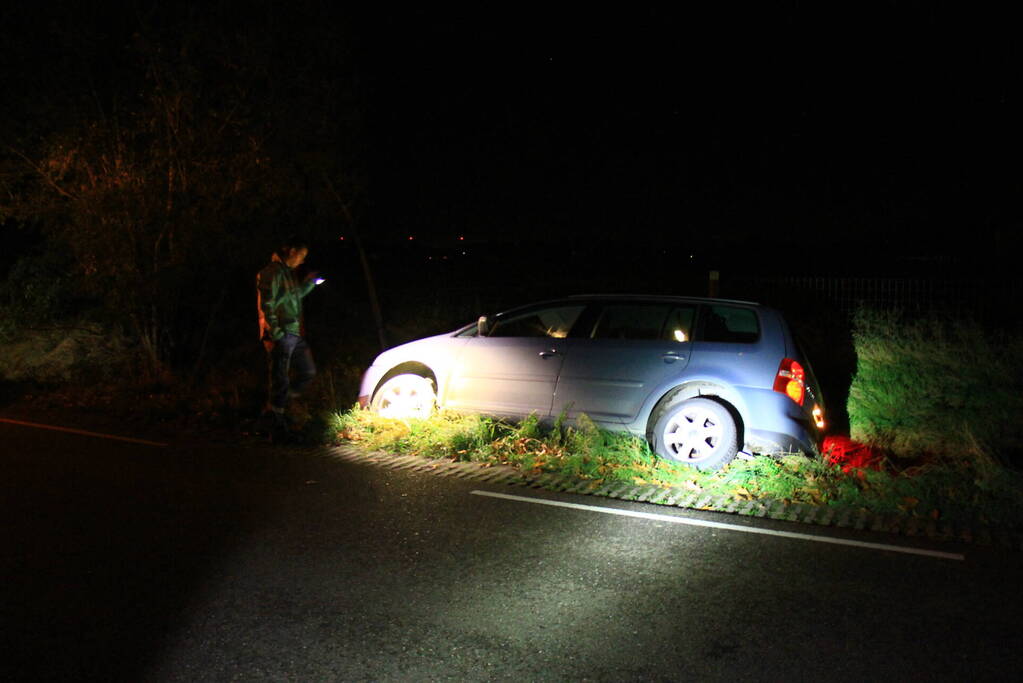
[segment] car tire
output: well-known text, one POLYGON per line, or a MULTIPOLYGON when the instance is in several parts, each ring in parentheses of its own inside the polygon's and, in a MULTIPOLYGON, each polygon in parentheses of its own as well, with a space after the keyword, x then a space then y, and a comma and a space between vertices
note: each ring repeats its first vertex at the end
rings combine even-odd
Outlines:
POLYGON ((735 418, 726 406, 714 399, 698 397, 668 403, 661 411, 654 424, 651 440, 653 449, 660 457, 702 470, 716 470, 731 462, 738 452, 737 426, 735 418))
POLYGON ((401 419, 428 419, 434 410, 436 405, 436 393, 433 383, 430 379, 414 374, 400 374, 386 380, 374 395, 369 408, 380 416, 401 419))

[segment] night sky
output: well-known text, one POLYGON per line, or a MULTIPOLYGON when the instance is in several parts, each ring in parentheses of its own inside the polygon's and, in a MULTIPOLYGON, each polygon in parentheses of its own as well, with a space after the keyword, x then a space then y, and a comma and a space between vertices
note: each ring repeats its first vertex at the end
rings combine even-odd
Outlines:
POLYGON ((821 11, 797 6, 730 10, 719 15, 641 10, 603 14, 434 16, 427 12, 394 20, 374 66, 381 159, 394 201, 389 220, 491 234, 532 234, 576 240, 596 239, 679 245, 691 240, 727 246, 798 245, 935 254, 975 250, 1014 231, 1020 223, 1020 62, 1007 17, 952 13, 892 3, 867 11, 821 11))
MULTIPOLYGON (((1011 17, 963 6, 937 10, 928 3, 858 3, 840 10, 801 3, 734 5, 711 11, 628 8, 572 11, 517 5, 463 11, 426 9, 349 11, 325 2, 265 3, 252 15, 221 2, 218 22, 268 21, 281 28, 280 44, 303 51, 285 35, 297 26, 316 26, 315 40, 350 40, 364 126, 369 213, 363 218, 366 234, 390 240, 406 235, 441 242, 463 235, 472 243, 608 244, 613 248, 697 249, 718 256, 771 249, 815 260, 862 253, 908 256, 1004 253, 1020 223, 1021 63, 1011 17)), ((148 3, 42 4, 6 28, 5 98, 27 89, 30 96, 61 98, 59 79, 40 82, 24 65, 72 59, 85 63, 99 80, 116 78, 127 37, 136 27, 128 8, 148 3), (54 54, 53 18, 71 16, 100 37, 71 56, 54 54)), ((335 65, 322 64, 327 80, 335 65)))

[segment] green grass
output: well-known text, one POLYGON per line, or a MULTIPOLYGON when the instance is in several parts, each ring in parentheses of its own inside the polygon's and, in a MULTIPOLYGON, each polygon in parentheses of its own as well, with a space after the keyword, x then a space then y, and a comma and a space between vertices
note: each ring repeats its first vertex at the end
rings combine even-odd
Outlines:
POLYGON ((816 505, 836 505, 862 508, 881 513, 897 513, 942 520, 973 520, 1014 525, 1023 519, 1023 479, 989 459, 934 463, 906 469, 854 470, 846 472, 838 465, 797 455, 738 459, 717 472, 700 472, 653 456, 645 441, 626 434, 602 430, 583 415, 570 427, 560 420, 551 428, 543 428, 535 416, 515 425, 479 416, 442 412, 427 421, 394 421, 356 408, 330 417, 329 428, 339 441, 355 444, 369 452, 380 451, 512 466, 527 474, 553 473, 591 482, 593 488, 614 481, 682 488, 693 492, 749 500, 778 500, 816 505))
POLYGON ((1023 335, 994 331, 962 317, 933 317, 910 320, 896 313, 863 309, 855 316, 853 338, 857 362, 847 404, 852 438, 906 459, 974 460, 978 451, 1001 454, 1006 460, 1023 448, 1023 335))

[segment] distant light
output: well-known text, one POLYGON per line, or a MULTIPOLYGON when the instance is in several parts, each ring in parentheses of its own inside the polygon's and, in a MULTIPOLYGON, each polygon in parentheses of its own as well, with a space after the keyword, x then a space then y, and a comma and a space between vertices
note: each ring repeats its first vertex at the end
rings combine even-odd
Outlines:
POLYGON ((686 335, 684 331, 680 329, 674 329, 674 337, 677 342, 683 342, 687 341, 686 335))
POLYGON ((339 241, 343 241, 345 240, 345 236, 340 236, 339 239, 339 241))
POLYGON ((464 236, 459 236, 458 239, 460 241, 464 241, 464 236))
POLYGON ((409 236, 408 239, 410 241, 414 240, 414 236, 409 236))

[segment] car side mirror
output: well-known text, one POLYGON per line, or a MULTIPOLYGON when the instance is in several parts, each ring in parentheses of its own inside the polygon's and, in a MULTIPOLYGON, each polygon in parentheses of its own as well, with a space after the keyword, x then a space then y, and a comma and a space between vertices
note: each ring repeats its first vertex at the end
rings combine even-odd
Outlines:
POLYGON ((477 335, 483 337, 488 336, 492 329, 492 324, 487 315, 481 315, 477 322, 477 335))

